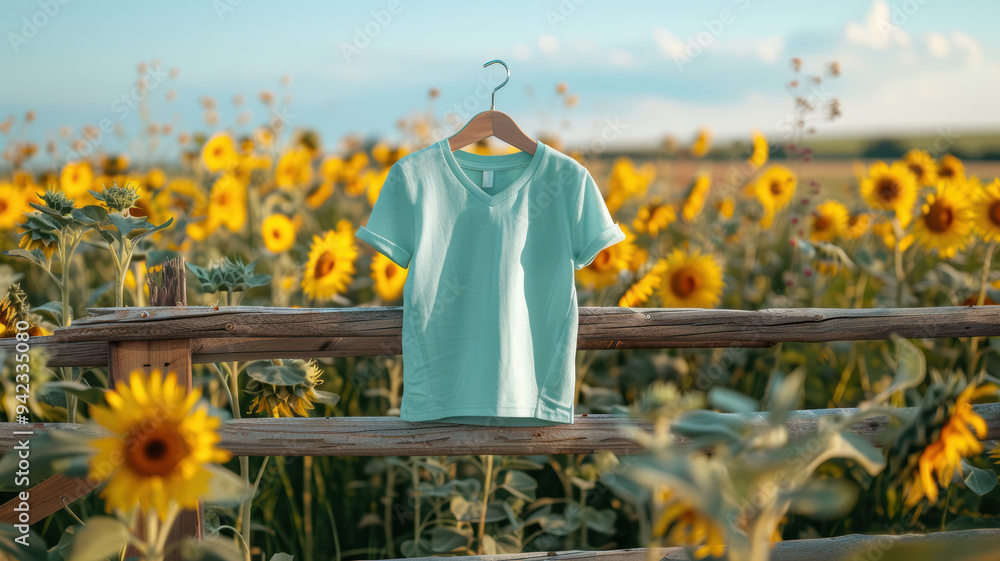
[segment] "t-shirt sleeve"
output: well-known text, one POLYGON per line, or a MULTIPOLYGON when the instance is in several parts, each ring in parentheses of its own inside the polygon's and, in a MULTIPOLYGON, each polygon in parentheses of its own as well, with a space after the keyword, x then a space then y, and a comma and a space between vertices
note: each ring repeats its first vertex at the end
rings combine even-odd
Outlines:
POLYGON ((408 268, 415 245, 415 232, 413 216, 413 205, 407 190, 406 176, 398 163, 391 167, 370 214, 366 225, 359 227, 355 235, 401 267, 408 268))
POLYGON ((572 250, 575 270, 582 269, 591 263, 602 250, 625 239, 625 234, 611 216, 598 186, 588 171, 586 171, 584 183, 573 210, 571 225, 572 250))

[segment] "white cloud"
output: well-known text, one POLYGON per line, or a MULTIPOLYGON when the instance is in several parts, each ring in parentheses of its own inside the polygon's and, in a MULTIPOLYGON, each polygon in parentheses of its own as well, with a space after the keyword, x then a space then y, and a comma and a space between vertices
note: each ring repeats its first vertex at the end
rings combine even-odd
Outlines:
POLYGON ((538 42, 539 49, 546 54, 553 54, 559 50, 559 42, 553 35, 539 35, 538 42))
POLYGON ((759 61, 765 64, 774 64, 780 57, 784 49, 784 41, 779 35, 772 35, 771 37, 761 40, 756 48, 756 54, 759 61))
POLYGON ((633 64, 634 60, 630 53, 622 49, 612 49, 609 55, 609 59, 612 64, 618 66, 630 66, 633 64))
POLYGON ((673 58, 682 57, 686 56, 684 44, 671 33, 665 29, 656 26, 653 31, 653 38, 658 47, 663 55, 673 58))
POLYGON ((891 8, 885 0, 874 0, 863 22, 849 21, 845 28, 845 37, 852 43, 873 49, 884 50, 894 43, 907 49, 910 45, 910 39, 907 33, 899 27, 893 24, 891 18, 891 8))
POLYGON ((938 59, 947 57, 949 53, 950 47, 948 40, 943 34, 936 32, 930 32, 925 37, 925 41, 928 52, 931 56, 938 59))
POLYGON ((952 32, 951 37, 952 41, 956 47, 967 50, 967 54, 965 64, 967 68, 974 69, 979 68, 983 60, 983 50, 979 43, 972 37, 966 34, 959 32, 952 32))

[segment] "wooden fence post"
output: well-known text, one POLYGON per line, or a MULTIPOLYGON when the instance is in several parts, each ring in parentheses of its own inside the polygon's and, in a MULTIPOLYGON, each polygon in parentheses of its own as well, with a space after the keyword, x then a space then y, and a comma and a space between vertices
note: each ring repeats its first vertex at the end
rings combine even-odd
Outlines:
MULTIPOLYGON (((192 386, 192 359, 190 339, 166 339, 162 340, 111 341, 109 345, 109 379, 112 386, 127 383, 130 373, 138 369, 147 376, 156 368, 163 372, 176 371, 178 384, 190 391, 192 386)), ((150 306, 186 306, 186 282, 184 257, 178 256, 147 272, 146 281, 150 294, 150 306)), ((202 537, 204 521, 204 506, 200 503, 196 510, 185 510, 180 513, 169 533, 168 544, 187 536, 202 537)), ((180 550, 175 550, 166 556, 167 560, 180 560, 180 550)), ((130 547, 125 557, 138 554, 130 547)))

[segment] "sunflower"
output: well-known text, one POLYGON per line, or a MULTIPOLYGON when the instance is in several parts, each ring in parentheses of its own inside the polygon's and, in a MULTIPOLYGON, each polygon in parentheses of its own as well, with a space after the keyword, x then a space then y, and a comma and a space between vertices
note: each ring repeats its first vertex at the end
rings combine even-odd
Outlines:
POLYGON ((619 225, 625 235, 625 240, 605 248, 594 258, 592 262, 582 269, 576 271, 576 278, 584 287, 596 289, 606 288, 616 283, 622 270, 628 269, 637 249, 634 240, 636 236, 626 225, 619 225))
POLYGON ((1000 240, 1000 179, 995 179, 992 183, 976 191, 973 198, 973 209, 975 228, 985 241, 995 241, 1000 240))
POLYGON ((711 148, 713 137, 712 130, 704 126, 699 132, 695 140, 690 149, 691 156, 695 158, 701 158, 705 156, 711 148))
POLYGON ((904 487, 904 502, 910 508, 926 497, 931 505, 938 501, 938 485, 945 488, 949 485, 956 471, 962 473, 961 458, 979 454, 983 450, 979 439, 987 436, 987 425, 984 419, 974 411, 971 402, 980 397, 997 393, 998 387, 989 383, 978 387, 970 383, 958 396, 950 417, 941 430, 938 438, 923 450, 918 460, 916 472, 911 480, 904 487), (936 483, 934 477, 935 472, 937 476, 936 483))
POLYGON ((298 186, 304 186, 310 183, 312 179, 312 168, 311 164, 312 156, 309 150, 303 147, 296 147, 287 151, 280 157, 275 170, 275 180, 278 187, 286 189, 298 186))
POLYGON ((664 230, 672 223, 676 220, 676 213, 672 204, 663 203, 661 197, 655 197, 649 202, 641 206, 638 210, 635 218, 632 224, 635 231, 639 233, 646 233, 652 236, 656 236, 659 232, 664 230))
POLYGON ((756 180, 753 191, 757 198, 764 208, 766 218, 762 222, 762 226, 766 228, 770 226, 771 221, 776 213, 789 203, 794 195, 796 187, 796 178, 793 172, 783 165, 772 165, 756 180))
POLYGON ((871 223, 871 217, 868 213, 860 212, 849 214, 844 234, 847 239, 857 239, 867 231, 871 223))
POLYGON ((951 257, 968 242, 975 222, 972 211, 966 199, 953 184, 940 181, 934 193, 929 194, 921 208, 921 213, 913 223, 913 234, 920 245, 928 249, 935 249, 943 257, 951 257))
POLYGON ((302 374, 301 380, 293 384, 278 384, 263 382, 254 377, 249 378, 246 387, 247 395, 255 395, 248 406, 250 413, 264 413, 270 417, 281 417, 308 416, 308 410, 316 408, 313 403, 321 398, 316 389, 324 381, 320 378, 322 370, 315 360, 307 360, 295 359, 284 366, 289 369, 302 374))
POLYGON ((212 473, 205 464, 229 461, 231 453, 215 446, 221 439, 215 430, 221 422, 218 418, 209 415, 207 407, 194 408, 201 395, 200 389, 194 389, 186 395, 177 382, 176 372, 171 371, 164 377, 159 369, 154 369, 146 380, 139 370, 131 372, 128 385, 121 384, 106 394, 107 406, 90 407, 91 418, 114 434, 93 441, 92 445, 98 452, 90 458, 89 478, 96 481, 108 481, 102 492, 107 513, 117 509, 128 512, 137 504, 144 512, 154 507, 162 521, 166 518, 169 502, 173 500, 182 508, 197 508, 200 495, 206 494, 212 473))
POLYGON ((261 228, 261 232, 265 245, 270 252, 277 253, 281 253, 293 247, 296 239, 296 235, 294 223, 285 214, 272 214, 264 220, 261 228))
POLYGON ((707 175, 699 173, 691 186, 682 206, 681 215, 684 222, 690 222, 699 215, 704 206, 706 196, 710 186, 710 180, 707 175))
POLYGON ((890 166, 880 161, 874 163, 870 168, 867 177, 862 180, 860 187, 861 195, 872 208, 880 210, 889 210, 894 211, 899 215, 908 217, 917 196, 917 187, 916 178, 904 162, 895 162, 890 166))
POLYGON ((346 291, 355 271, 354 263, 358 252, 354 240, 351 224, 347 219, 341 219, 334 230, 327 231, 322 237, 315 234, 301 284, 305 292, 311 299, 327 299, 346 291))
POLYGON ((67 164, 60 172, 60 186, 63 192, 67 197, 75 199, 87 193, 87 189, 94 187, 94 173, 89 163, 85 161, 81 161, 67 164))
POLYGON ((654 501, 655 519, 652 525, 652 534, 657 537, 666 535, 669 543, 681 546, 697 547, 694 553, 695 560, 710 556, 721 557, 725 554, 724 530, 715 520, 701 513, 690 503, 674 496, 673 492, 665 485, 659 484, 653 492, 654 501), (667 534, 667 529, 672 527, 671 531, 667 534))
POLYGON ((951 154, 947 154, 941 158, 937 168, 937 179, 946 182, 961 182, 965 180, 965 173, 963 161, 951 154))
POLYGON ((374 206, 380 192, 384 184, 388 174, 389 168, 385 168, 380 172, 368 172, 364 175, 368 185, 366 191, 368 201, 370 206, 374 206))
POLYGON ((914 148, 907 152, 903 157, 903 161, 911 171, 915 177, 918 185, 922 186, 933 185, 937 179, 937 170, 938 164, 930 154, 926 151, 914 148))
POLYGON ((828 200, 817 206, 813 211, 811 216, 810 241, 831 241, 835 238, 844 235, 847 230, 847 225, 849 218, 847 209, 842 203, 832 200, 828 200))
POLYGON ((28 336, 44 336, 52 333, 42 325, 38 317, 31 314, 27 293, 20 288, 20 283, 12 283, 7 289, 6 293, 0 303, 0 338, 14 337, 21 332, 16 325, 21 322, 27 322, 30 326, 27 331, 28 336))
POLYGON ((620 307, 638 307, 647 302, 655 290, 661 283, 667 267, 666 261, 661 259, 638 281, 630 287, 620 299, 618 305, 620 307))
POLYGON ((642 266, 649 260, 649 251, 646 247, 641 247, 637 245, 628 264, 627 269, 636 274, 642 266))
POLYGON ((239 158, 233 138, 227 133, 221 132, 214 135, 204 144, 201 154, 202 163, 208 171, 214 173, 229 169, 238 163, 239 158))
POLYGON ((680 249, 675 249, 666 259, 667 265, 659 291, 663 307, 675 308, 685 307, 696 308, 711 308, 719 303, 724 285, 721 265, 710 255, 704 255, 697 251, 688 253, 680 249))
POLYGON ((7 182, 0 182, 0 229, 11 229, 17 226, 17 221, 28 208, 24 201, 23 191, 12 184, 7 182))
POLYGON ((735 203, 733 197, 725 197, 716 202, 715 205, 717 212, 723 217, 728 220, 732 218, 735 208, 735 203))
MULTIPOLYGON (((873 234, 881 238, 884 244, 888 248, 894 248, 896 243, 895 228, 890 220, 882 220, 872 225, 871 229, 873 234)), ((900 247, 900 251, 904 251, 909 248, 912 244, 915 238, 913 233, 905 234, 899 243, 900 247)))
POLYGON ((320 184, 314 189, 307 194, 306 201, 307 205, 311 208, 317 208, 327 201, 333 193, 335 184, 343 180, 345 175, 345 161, 339 157, 331 155, 325 158, 320 165, 319 172, 321 180, 320 184))
POLYGON ((403 291, 408 272, 408 269, 402 268, 387 257, 380 253, 376 253, 371 262, 371 277, 374 281, 374 285, 375 291, 383 301, 392 301, 396 300, 402 296, 403 291))
POLYGON ((609 193, 618 194, 622 201, 634 196, 644 196, 650 184, 655 177, 655 169, 653 165, 648 163, 637 168, 630 158, 624 157, 618 157, 613 164, 609 179, 609 193))
POLYGON ((766 137, 760 131, 754 130, 752 133, 752 145, 753 149, 748 161, 753 170, 759 169, 765 165, 769 157, 769 148, 766 137))
POLYGON ((242 228, 246 220, 247 198, 246 186, 233 175, 228 173, 220 176, 213 185, 209 196, 208 217, 208 225, 215 227, 223 224, 230 232, 237 232, 242 228))

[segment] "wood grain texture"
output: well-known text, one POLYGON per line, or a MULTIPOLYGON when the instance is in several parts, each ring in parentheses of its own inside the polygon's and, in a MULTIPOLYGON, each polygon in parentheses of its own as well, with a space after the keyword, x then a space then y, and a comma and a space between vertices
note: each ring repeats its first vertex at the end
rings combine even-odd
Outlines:
MULTIPOLYGON (((393 417, 257 418, 228 420, 218 429, 222 439, 220 445, 237 455, 260 456, 364 456, 457 455, 484 454, 515 455, 587 453, 606 450, 625 455, 642 452, 642 447, 627 436, 621 427, 630 426, 649 432, 653 430, 650 423, 620 415, 577 415, 572 424, 538 427, 496 427, 434 422, 413 423, 393 417)), ((857 413, 856 408, 792 411, 787 424, 791 438, 816 434, 821 417, 857 413)), ((878 446, 884 445, 883 439, 890 420, 885 417, 874 417, 854 425, 850 430, 878 446)), ((974 404, 974 409, 987 423, 988 431, 983 441, 1000 439, 1000 403, 974 404)), ((12 433, 19 426, 11 423, 0 423, 0 451, 5 452, 17 442, 12 433)), ((36 432, 57 428, 80 430, 81 426, 56 423, 38 423, 30 425, 36 432)), ((748 414, 753 424, 765 423, 767 413, 748 414)), ((686 441, 677 435, 674 440, 682 444, 686 441)))
MULTIPOLYGON (((830 538, 791 540, 777 543, 771 552, 770 561, 854 561, 882 559, 891 546, 898 544, 969 544, 982 540, 1000 545, 1000 529, 976 529, 922 534, 880 535, 868 535, 854 534, 830 538)), ((472 556, 453 556, 448 559, 460 561, 492 561, 551 560, 560 561, 577 560, 600 561, 647 561, 652 558, 661 561, 689 561, 689 557, 683 548, 677 547, 647 549, 639 548, 599 551, 581 551, 575 550, 472 556)), ((438 561, 440 557, 408 558, 408 561, 438 561)))
MULTIPOLYGON (((579 309, 579 348, 646 348, 744 346, 767 346, 784 341, 822 342, 827 341, 884 339, 895 333, 908 338, 964 337, 1000 335, 1000 313, 988 306, 951 306, 947 307, 842 309, 820 308, 745 310, 593 307, 579 309)), ((72 326, 54 330, 53 341, 63 342, 167 339, 172 338, 287 337, 368 338, 373 343, 389 343, 401 337, 402 307, 309 308, 221 307, 194 306, 154 308, 90 308, 91 316, 76 320, 72 326)))

